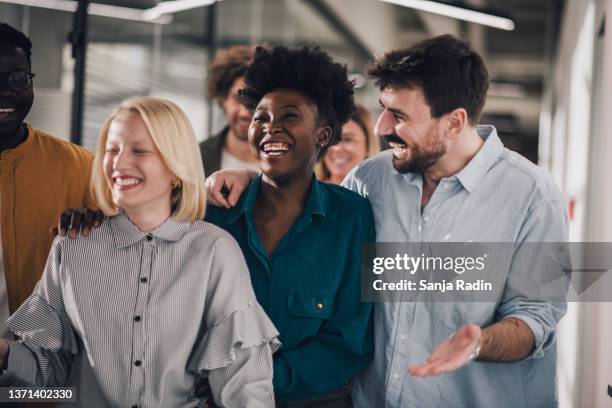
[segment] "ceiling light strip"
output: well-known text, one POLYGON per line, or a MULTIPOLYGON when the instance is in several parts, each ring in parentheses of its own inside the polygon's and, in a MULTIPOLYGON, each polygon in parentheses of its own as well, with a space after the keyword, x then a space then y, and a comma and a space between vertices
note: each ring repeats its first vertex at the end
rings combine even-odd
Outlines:
POLYGON ((508 31, 515 30, 515 23, 510 19, 481 12, 427 0, 381 0, 385 2, 440 15, 471 22, 483 25, 508 31))
POLYGON ((160 2, 155 6, 144 11, 143 16, 144 20, 154 20, 164 15, 197 8, 208 6, 216 2, 218 0, 175 0, 173 1, 164 1, 160 2))
MULTIPOLYGON (((148 22, 163 24, 168 24, 173 20, 170 14, 195 8, 203 7, 213 4, 216 0, 176 0, 172 1, 161 2, 156 6, 146 10, 105 4, 93 3, 89 4, 88 13, 92 15, 135 21, 148 22)), ((77 8, 77 2, 72 0, 0 0, 1 3, 8 3, 12 4, 71 12, 75 12, 77 8)))

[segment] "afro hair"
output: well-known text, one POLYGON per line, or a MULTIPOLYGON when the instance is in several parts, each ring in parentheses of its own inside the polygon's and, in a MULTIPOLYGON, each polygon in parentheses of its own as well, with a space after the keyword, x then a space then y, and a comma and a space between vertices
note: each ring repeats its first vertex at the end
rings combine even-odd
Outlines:
POLYGON ((254 111, 260 100, 268 93, 276 89, 282 88, 295 90, 303 94, 316 104, 318 111, 318 123, 331 127, 331 136, 328 145, 322 148, 319 154, 319 158, 323 156, 328 146, 335 144, 339 141, 342 127, 349 119, 355 108, 353 97, 353 84, 348 78, 346 66, 334 62, 329 55, 316 46, 293 49, 281 46, 270 48, 256 47, 255 57, 245 76, 245 86, 239 95, 239 99, 250 111, 254 111))

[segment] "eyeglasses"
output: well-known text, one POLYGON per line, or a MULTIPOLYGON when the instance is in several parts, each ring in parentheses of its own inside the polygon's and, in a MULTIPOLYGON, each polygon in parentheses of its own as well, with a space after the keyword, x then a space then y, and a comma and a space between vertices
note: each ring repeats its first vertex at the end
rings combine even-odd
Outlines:
POLYGON ((32 78, 34 78, 35 74, 30 72, 22 71, 13 71, 13 72, 0 76, 4 80, 0 83, 6 84, 12 91, 17 92, 23 92, 31 88, 33 83, 32 78))

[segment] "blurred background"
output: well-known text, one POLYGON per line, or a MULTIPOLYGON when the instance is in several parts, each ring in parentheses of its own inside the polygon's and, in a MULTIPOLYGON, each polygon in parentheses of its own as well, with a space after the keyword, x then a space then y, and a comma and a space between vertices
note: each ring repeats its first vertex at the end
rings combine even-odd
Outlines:
MULTIPOLYGON (((188 114, 201 141, 224 127, 224 114, 206 95, 206 66, 218 49, 237 44, 300 45, 317 44, 347 66, 357 84, 356 99, 376 117, 378 112, 378 90, 365 76, 365 68, 375 55, 394 47, 406 47, 428 37, 449 33, 470 41, 487 63, 492 80, 482 123, 495 124, 505 145, 552 172, 565 197, 571 219, 571 241, 612 241, 612 138, 608 135, 612 88, 612 33, 606 30, 606 15, 612 16, 612 0, 468 0, 462 1, 382 0, 97 0, 93 2, 64 0, 0 0, 0 20, 19 28, 32 38, 36 99, 28 121, 36 127, 94 150, 101 122, 120 101, 132 95, 164 96, 178 103, 188 114), (473 12, 467 20, 462 10, 473 12)), ((612 385, 612 357, 609 351, 612 340, 612 307, 610 303, 572 303, 559 331, 559 390, 561 407, 612 407, 608 383, 612 385)))

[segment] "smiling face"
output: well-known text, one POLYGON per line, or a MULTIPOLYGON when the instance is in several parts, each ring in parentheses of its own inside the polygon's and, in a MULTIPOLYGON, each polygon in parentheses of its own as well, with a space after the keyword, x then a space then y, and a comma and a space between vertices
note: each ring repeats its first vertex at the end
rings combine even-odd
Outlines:
POLYGON ((329 127, 319 126, 318 120, 317 106, 298 91, 287 89, 279 89, 268 93, 261 99, 255 110, 249 131, 249 141, 252 151, 258 162, 263 173, 269 178, 280 184, 285 184, 295 180, 312 176, 314 167, 320 147, 328 142, 330 133, 329 127))
POLYGON ((354 121, 351 120, 342 127, 341 141, 337 145, 330 146, 323 159, 326 167, 329 172, 331 180, 341 180, 358 164, 367 158, 368 150, 366 135, 362 128, 354 121))
POLYGON ((246 142, 248 138, 248 130, 251 120, 251 116, 249 112, 237 99, 239 91, 245 86, 244 78, 238 78, 233 84, 229 91, 227 98, 223 101, 222 105, 225 113, 227 122, 230 129, 236 138, 242 141, 246 142))
POLYGON ((430 108, 421 89, 417 87, 406 87, 398 88, 386 87, 381 91, 380 103, 383 110, 378 119, 374 131, 377 136, 385 138, 390 144, 393 149, 393 165, 400 173, 413 172, 423 173, 435 164, 447 152, 447 146, 443 136, 441 120, 432 117, 430 108))
POLYGON ((103 163, 105 177, 112 194, 113 201, 117 207, 123 208, 128 216, 146 213, 151 216, 156 215, 166 217, 170 215, 171 202, 172 180, 176 178, 165 164, 159 151, 153 141, 145 124, 139 114, 126 111, 121 111, 110 124, 103 163))
POLYGON ((25 71, 29 73, 30 69, 25 52, 21 48, 1 46, 0 49, 0 138, 3 139, 14 136, 19 129, 30 110, 32 106, 34 95, 32 87, 20 92, 13 91, 8 85, 8 77, 10 73, 17 71, 25 71))

